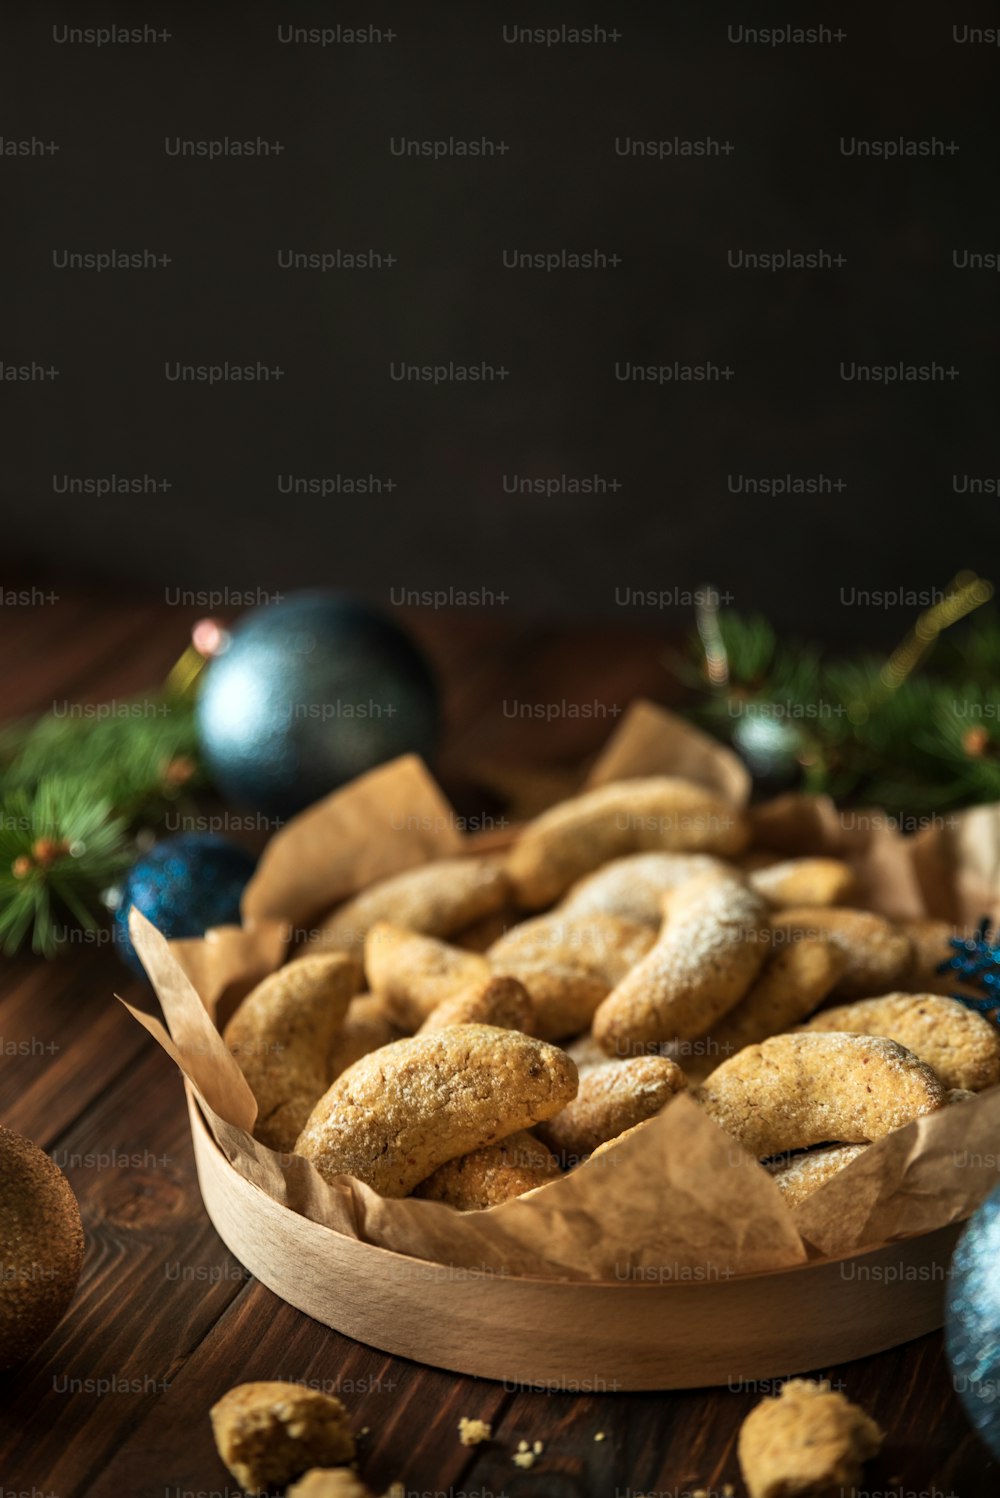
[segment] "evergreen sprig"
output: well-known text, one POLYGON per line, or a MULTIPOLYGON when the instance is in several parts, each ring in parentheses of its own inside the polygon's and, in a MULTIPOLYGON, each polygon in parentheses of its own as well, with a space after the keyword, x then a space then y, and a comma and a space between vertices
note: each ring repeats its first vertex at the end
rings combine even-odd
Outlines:
POLYGON ((942 638, 929 659, 896 683, 886 671, 885 658, 869 653, 853 657, 828 657, 810 643, 780 641, 766 619, 722 610, 712 625, 724 651, 727 670, 722 684, 708 684, 702 636, 693 637, 684 675, 698 693, 692 714, 716 736, 738 745, 754 715, 782 728, 774 734, 798 763, 802 788, 812 793, 827 793, 839 801, 879 806, 893 816, 917 818, 960 806, 1000 800, 1000 618, 994 608, 984 608, 942 638))
POLYGON ((200 781, 192 701, 181 695, 165 694, 49 714, 37 720, 17 723, 0 731, 0 947, 9 956, 29 944, 40 955, 52 957, 79 932, 94 932, 108 920, 104 894, 134 860, 138 832, 160 825, 168 809, 200 781))

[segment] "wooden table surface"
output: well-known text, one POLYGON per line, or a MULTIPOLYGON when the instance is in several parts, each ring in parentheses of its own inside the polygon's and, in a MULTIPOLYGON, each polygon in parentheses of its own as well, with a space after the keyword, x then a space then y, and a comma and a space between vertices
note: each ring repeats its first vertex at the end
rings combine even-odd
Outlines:
MULTIPOLYGON (((287 1306, 243 1271, 212 1229, 199 1198, 181 1082, 173 1065, 112 997, 140 995, 106 945, 91 941, 59 961, 7 960, 0 976, 0 1121, 38 1141, 65 1171, 81 1203, 88 1247, 79 1292, 66 1318, 31 1361, 0 1377, 0 1498, 23 1491, 67 1498, 171 1498, 236 1492, 214 1448, 206 1411, 232 1384, 249 1379, 296 1379, 341 1395, 361 1429, 361 1471, 375 1494, 399 1480, 408 1494, 526 1498, 639 1498, 744 1492, 734 1451, 740 1422, 767 1389, 740 1387, 737 1356, 731 1388, 683 1393, 537 1392, 435 1371, 353 1343, 287 1306), (492 1421, 492 1442, 467 1450, 456 1438, 462 1415, 492 1421), (535 1467, 522 1471, 511 1460, 520 1440, 545 1444, 535 1467)), ((605 630, 565 634, 469 616, 457 622, 431 613, 410 620, 437 665, 445 690, 447 730, 440 771, 450 790, 469 799, 475 765, 533 765, 548 778, 601 744, 621 707, 639 692, 668 701, 674 696, 662 641, 605 630), (516 716, 510 704, 563 702, 608 704, 608 715, 541 720, 516 716)), ((157 684, 179 653, 196 611, 142 598, 90 594, 56 585, 57 602, 3 610, 0 624, 3 717, 44 710, 63 700, 101 702, 157 684)), ((891 1352, 816 1373, 830 1376, 889 1432, 882 1453, 867 1469, 865 1494, 977 1497, 998 1492, 1000 1471, 970 1428, 953 1391, 939 1333, 891 1352)))

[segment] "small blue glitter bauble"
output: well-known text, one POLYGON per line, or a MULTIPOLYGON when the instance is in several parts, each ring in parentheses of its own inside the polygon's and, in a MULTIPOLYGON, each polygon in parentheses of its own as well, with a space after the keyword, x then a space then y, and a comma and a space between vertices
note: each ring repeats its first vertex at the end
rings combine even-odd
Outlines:
POLYGON ((130 940, 127 923, 129 907, 134 905, 168 938, 201 936, 209 927, 240 922, 240 897, 256 866, 253 856, 223 837, 205 834, 184 834, 162 840, 138 859, 126 877, 115 916, 115 938, 124 961, 140 976, 145 973, 130 940))
POLYGON ((995 1190, 971 1218, 960 1239, 953 1258, 947 1296, 945 1340, 954 1386, 972 1423, 995 1457, 1000 1458, 1000 1189, 995 1190))
POLYGON ((360 773, 408 751, 429 756, 434 746, 438 718, 436 693, 429 668, 415 646, 394 623, 355 598, 337 591, 295 593, 282 603, 252 611, 235 626, 227 647, 208 665, 198 703, 197 720, 202 754, 221 793, 234 803, 283 818, 302 810, 360 773))

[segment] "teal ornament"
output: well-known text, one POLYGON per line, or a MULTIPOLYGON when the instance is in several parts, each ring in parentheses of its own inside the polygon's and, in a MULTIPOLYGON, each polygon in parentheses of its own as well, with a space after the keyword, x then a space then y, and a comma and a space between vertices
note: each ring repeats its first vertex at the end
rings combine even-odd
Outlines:
POLYGON ((297 813, 356 776, 409 751, 428 757, 433 753, 438 725, 437 693, 429 667, 409 638, 394 622, 358 599, 338 591, 311 591, 291 595, 284 602, 252 611, 237 623, 223 649, 207 666, 197 708, 197 723, 203 758, 219 790, 229 801, 281 819, 297 813))
POLYGON ((751 772, 758 793, 774 795, 799 785, 802 776, 801 756, 803 748, 802 738, 796 726, 784 717, 769 714, 751 703, 745 706, 731 735, 733 746, 751 772))
POLYGON ((956 1391, 974 1427, 995 1457, 1000 1458, 1000 1187, 987 1198, 970 1219, 961 1236, 952 1261, 946 1301, 945 1345, 956 1391))
POLYGON ((134 904, 166 938, 197 937, 213 926, 240 923, 240 898, 255 868, 255 858, 228 839, 208 834, 182 834, 159 841, 135 862, 121 889, 114 917, 114 938, 123 961, 140 977, 145 972, 132 944, 128 928, 128 911, 134 904))

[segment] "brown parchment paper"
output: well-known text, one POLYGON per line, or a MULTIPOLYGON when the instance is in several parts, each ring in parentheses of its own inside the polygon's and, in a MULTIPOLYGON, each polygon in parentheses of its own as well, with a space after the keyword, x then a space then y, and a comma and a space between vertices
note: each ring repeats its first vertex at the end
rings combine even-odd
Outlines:
MULTIPOLYGON (((277 1154, 252 1139, 255 1101, 216 1027, 224 1010, 283 955, 287 935, 376 879, 435 857, 453 856, 474 847, 423 763, 409 755, 364 776, 288 823, 271 842, 244 897, 244 927, 209 933, 203 942, 169 943, 133 909, 132 938, 161 1002, 165 1021, 131 1011, 180 1066, 224 1155, 241 1174, 294 1211, 343 1233, 403 1254, 477 1271, 578 1280, 693 1281, 786 1268, 823 1255, 836 1256, 937 1228, 966 1217, 999 1180, 1000 1088, 912 1124, 877 1142, 793 1212, 766 1171, 683 1095, 646 1127, 554 1183, 487 1211, 458 1214, 437 1202, 386 1199, 349 1177, 330 1185, 303 1158, 277 1154)), ((756 845, 789 856, 819 850, 849 859, 868 905, 896 917, 934 913, 965 920, 994 886, 991 859, 1000 846, 997 809, 983 808, 909 838, 882 813, 841 812, 827 799, 789 796, 752 810, 756 845)), ((586 784, 655 773, 683 773, 741 805, 750 791, 746 772, 734 755, 683 720, 651 703, 637 703, 592 768, 586 784)))

